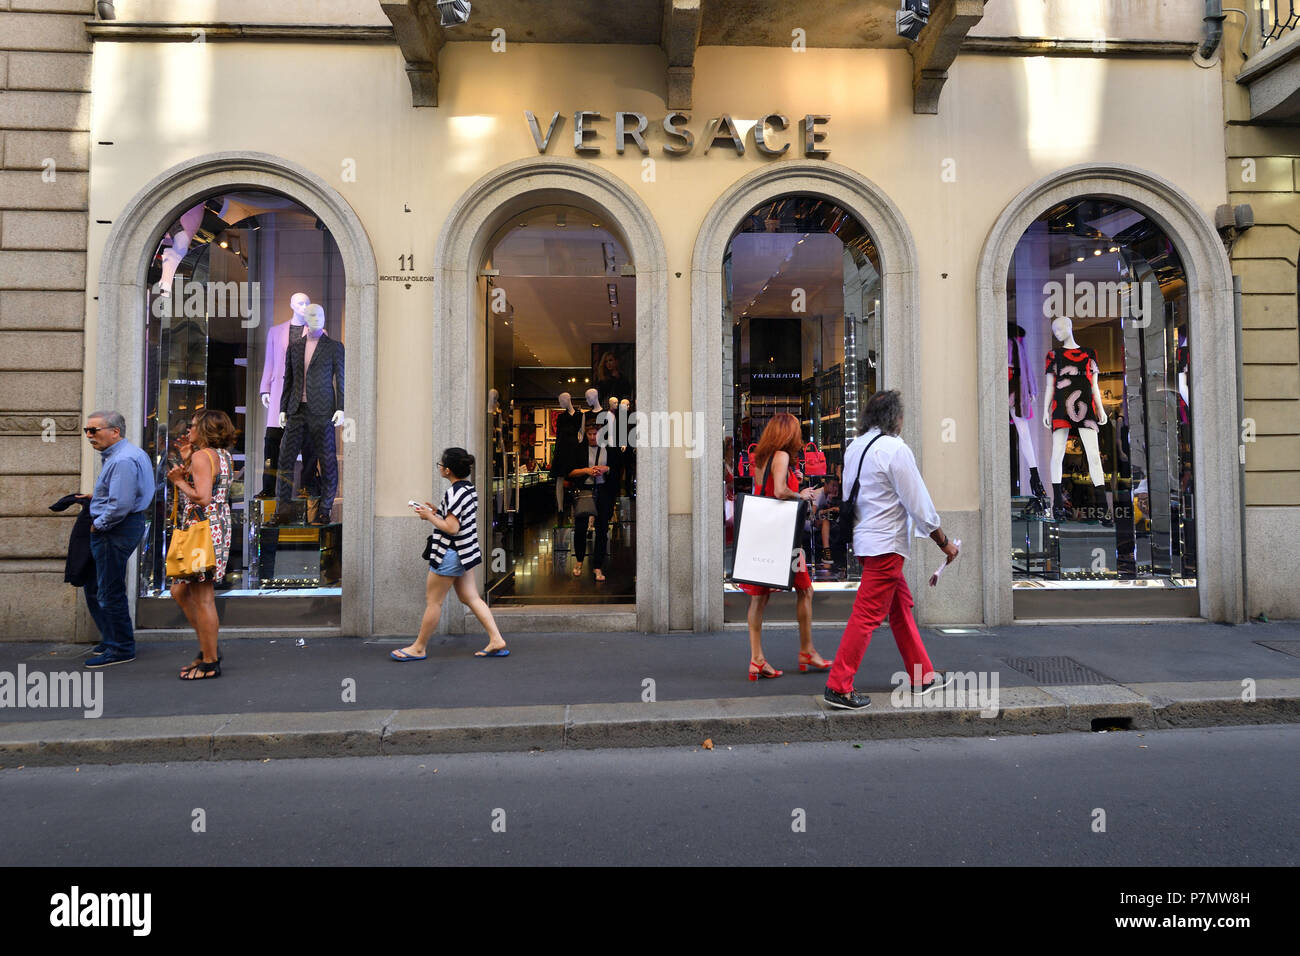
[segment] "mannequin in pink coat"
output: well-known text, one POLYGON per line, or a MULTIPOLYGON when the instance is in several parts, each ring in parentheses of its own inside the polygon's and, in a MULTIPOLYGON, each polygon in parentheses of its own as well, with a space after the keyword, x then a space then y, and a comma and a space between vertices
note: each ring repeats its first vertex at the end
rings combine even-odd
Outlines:
MULTIPOLYGON (((298 291, 289 298, 292 315, 289 321, 274 325, 269 329, 259 393, 263 406, 269 410, 264 438, 264 453, 262 490, 256 497, 260 499, 274 498, 281 440, 283 436, 283 429, 278 423, 285 369, 286 355, 291 335, 301 336, 306 326, 306 311, 312 305, 309 295, 298 291)), ((303 448, 304 476, 314 471, 315 457, 313 450, 309 444, 303 448)))

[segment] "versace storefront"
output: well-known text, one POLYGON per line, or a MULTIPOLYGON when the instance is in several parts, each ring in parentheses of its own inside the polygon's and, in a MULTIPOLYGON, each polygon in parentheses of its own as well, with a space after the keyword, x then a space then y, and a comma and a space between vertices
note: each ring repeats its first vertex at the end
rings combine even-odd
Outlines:
MULTIPOLYGON (((165 473, 180 424, 202 407, 227 411, 237 427, 230 568, 216 595, 225 633, 362 636, 411 634, 424 604, 424 528, 407 505, 442 496, 434 462, 451 445, 475 455, 483 565, 478 581, 503 631, 716 629, 745 618, 730 572, 733 498, 752 487, 751 450, 772 415, 790 411, 803 425, 802 480, 820 493, 803 534, 814 567, 816 621, 844 621, 856 584, 855 562, 834 527, 844 451, 874 390, 901 391, 905 431, 948 531, 966 553, 937 589, 918 587, 936 556, 918 545, 909 567, 926 624, 1110 618, 1243 618, 1235 326, 1228 262, 1211 217, 1225 199, 1219 74, 1170 51, 1169 35, 1192 46, 1200 19, 1108 23, 1137 54, 1059 57, 962 50, 936 89, 916 83, 909 39, 829 33, 846 6, 807 26, 783 20, 753 32, 703 16, 685 62, 663 2, 600 36, 532 37, 509 22, 448 27, 430 65, 413 54, 404 3, 287 3, 276 26, 249 3, 241 30, 179 23, 166 3, 118 3, 119 21, 94 27, 85 409, 120 408, 136 441, 165 473)), ((171 501, 160 491, 134 573, 135 612, 141 629, 181 629, 163 571, 171 501)), ((452 601, 442 625, 453 631, 478 626, 452 601)), ((987 21, 971 34, 1010 35, 1011 25, 987 21)))

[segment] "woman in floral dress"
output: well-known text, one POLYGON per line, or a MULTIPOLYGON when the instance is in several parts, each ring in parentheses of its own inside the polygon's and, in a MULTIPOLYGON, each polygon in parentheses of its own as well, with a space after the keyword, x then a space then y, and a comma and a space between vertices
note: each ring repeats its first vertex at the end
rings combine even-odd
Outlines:
POLYGON ((168 474, 179 497, 179 528, 207 518, 211 530, 216 561, 215 570, 172 579, 171 593, 195 631, 199 642, 199 655, 181 670, 180 678, 192 680, 221 676, 218 636, 219 623, 214 600, 214 584, 224 578, 231 542, 231 515, 228 499, 233 470, 231 453, 227 450, 235 440, 235 430, 228 416, 223 411, 203 410, 195 414, 189 429, 191 451, 186 465, 174 467, 168 474))

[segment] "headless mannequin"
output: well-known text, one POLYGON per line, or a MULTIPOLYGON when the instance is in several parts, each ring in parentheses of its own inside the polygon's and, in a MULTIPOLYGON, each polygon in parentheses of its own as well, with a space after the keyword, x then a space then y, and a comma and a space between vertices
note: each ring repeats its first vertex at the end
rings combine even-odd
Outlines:
MULTIPOLYGON (((625 495, 631 497, 634 478, 635 454, 635 445, 624 445, 620 447, 624 491, 625 495)), ((630 400, 622 399, 619 404, 620 422, 626 423, 630 415, 630 400)), ((623 434, 625 440, 628 436, 626 429, 623 434)))
POLYGON ((180 218, 180 227, 172 236, 172 245, 161 252, 162 266, 159 294, 163 296, 170 296, 172 284, 176 271, 188 252, 192 241, 202 222, 205 206, 201 203, 184 212, 180 218))
POLYGON ((1019 452, 1030 472, 1030 488, 1034 499, 1028 509, 1033 513, 1045 514, 1048 508, 1046 493, 1039 474, 1035 447, 1030 427, 1034 412, 1033 405, 1036 394, 1033 376, 1025 355, 1023 341, 1025 334, 1024 328, 1017 324, 1008 324, 1009 418, 1017 432, 1019 452), (1011 372, 1019 365, 1019 376, 1014 378, 1011 372))
MULTIPOLYGON (((561 410, 557 420, 554 449, 551 470, 554 475, 565 476, 571 469, 568 463, 581 438, 581 426, 583 417, 573 407, 571 394, 566 391, 560 393, 557 397, 561 410)), ((564 508, 564 498, 565 490, 563 477, 556 477, 555 490, 557 513, 562 515, 564 508)))
MULTIPOLYGON (((1066 412, 1055 408, 1056 376, 1049 371, 1045 377, 1043 426, 1053 430, 1050 475, 1054 493, 1054 517, 1059 521, 1064 511, 1062 481, 1063 459, 1071 427, 1054 427, 1054 420, 1059 424, 1066 412)), ((1090 476, 1094 487, 1103 487, 1105 480, 1099 450, 1097 430, 1090 427, 1076 427, 1088 461, 1090 476)), ((1064 350, 1079 350, 1072 333, 1072 321, 1066 317, 1058 317, 1052 323, 1052 334, 1064 350)), ((1094 365, 1091 377, 1089 398, 1095 411, 1097 424, 1104 425, 1108 420, 1104 409, 1094 365)), ((1112 493, 1108 488, 1105 493, 1107 505, 1106 523, 1110 523, 1113 512, 1112 493)))

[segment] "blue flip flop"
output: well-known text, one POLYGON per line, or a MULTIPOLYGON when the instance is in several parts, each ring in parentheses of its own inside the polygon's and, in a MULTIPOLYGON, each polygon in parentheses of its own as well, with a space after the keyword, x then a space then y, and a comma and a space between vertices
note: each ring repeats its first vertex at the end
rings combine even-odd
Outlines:
POLYGON ((508 648, 501 648, 496 650, 487 652, 475 652, 475 657, 483 658, 494 657, 504 657, 509 656, 510 652, 508 648))
POLYGON ((426 660, 427 656, 416 656, 407 654, 399 649, 390 652, 390 658, 399 662, 410 662, 426 660))

